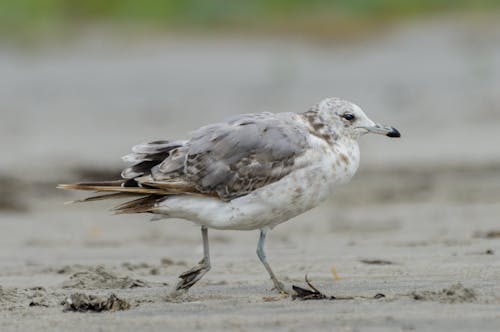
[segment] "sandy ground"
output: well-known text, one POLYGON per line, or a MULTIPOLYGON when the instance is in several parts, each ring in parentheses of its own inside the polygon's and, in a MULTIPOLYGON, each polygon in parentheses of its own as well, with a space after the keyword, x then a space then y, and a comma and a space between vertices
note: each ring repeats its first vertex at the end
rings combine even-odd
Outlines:
POLYGON ((496 143, 500 138, 500 25, 481 21, 462 23, 447 20, 426 22, 389 31, 375 38, 350 44, 221 39, 200 40, 189 36, 129 41, 93 35, 65 46, 52 45, 33 51, 4 45, 0 50, 0 92, 2 156, 0 163, 0 331, 84 331, 229 330, 297 331, 301 330, 374 331, 498 330, 500 326, 500 151, 496 143), (213 269, 186 296, 176 299, 167 297, 181 272, 200 260, 202 249, 198 228, 182 220, 147 222, 148 216, 112 216, 107 202, 65 206, 61 203, 80 195, 54 190, 55 183, 111 176, 120 170, 120 157, 134 142, 165 137, 180 137, 195 127, 233 114, 267 109, 299 111, 329 94, 343 96, 359 102, 373 119, 397 126, 405 136, 399 141, 367 136, 362 143, 362 167, 352 183, 343 187, 325 204, 276 228, 268 237, 267 255, 278 276, 287 284, 305 287, 305 273, 317 288, 340 299, 303 301, 280 297, 271 290, 272 285, 255 254, 258 232, 209 231, 213 269), (67 298, 89 300, 91 309, 113 309, 98 313, 72 312, 67 298), (81 293, 107 299, 112 293, 125 302, 107 302, 81 297, 81 293))

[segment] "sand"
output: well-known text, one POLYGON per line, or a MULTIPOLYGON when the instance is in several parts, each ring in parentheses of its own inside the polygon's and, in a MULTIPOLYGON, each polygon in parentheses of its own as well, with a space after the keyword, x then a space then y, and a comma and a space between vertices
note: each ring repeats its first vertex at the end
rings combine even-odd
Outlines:
POLYGON ((496 143, 500 138, 500 52, 499 25, 446 21, 419 22, 359 43, 333 45, 286 41, 216 39, 202 40, 187 36, 152 39, 128 44, 118 38, 112 42, 91 37, 63 46, 52 46, 35 54, 5 46, 0 53, 0 69, 4 78, 0 95, 2 114, 0 137, 6 149, 0 165, 0 331, 148 331, 181 330, 340 331, 497 331, 500 326, 500 151, 496 143), (182 220, 149 222, 148 216, 112 216, 109 201, 75 206, 61 203, 82 195, 54 190, 55 183, 113 176, 119 172, 120 158, 132 144, 149 139, 179 136, 198 126, 232 114, 271 108, 276 111, 299 110, 321 97, 336 94, 359 101, 371 117, 399 128, 404 136, 398 141, 373 136, 362 141, 362 166, 354 180, 321 206, 276 228, 268 237, 267 252, 270 263, 284 283, 306 288, 305 274, 325 298, 314 295, 307 301, 279 296, 255 254, 258 232, 210 231, 212 270, 185 296, 169 297, 179 274, 201 259, 202 250, 199 229, 182 220))

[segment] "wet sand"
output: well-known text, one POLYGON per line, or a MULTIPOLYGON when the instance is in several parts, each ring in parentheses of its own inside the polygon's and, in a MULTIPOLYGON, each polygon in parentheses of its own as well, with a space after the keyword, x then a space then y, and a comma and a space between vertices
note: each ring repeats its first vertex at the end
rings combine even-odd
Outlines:
POLYGON ((301 330, 376 331, 497 330, 500 325, 500 222, 500 151, 494 142, 500 140, 500 56, 499 25, 442 21, 411 25, 368 41, 349 44, 309 44, 304 42, 218 39, 200 40, 190 37, 146 40, 129 47, 126 42, 89 39, 32 53, 7 47, 0 48, 0 70, 5 78, 0 84, 1 138, 7 149, 0 163, 0 330, 105 331, 210 330, 296 331, 301 330), (112 176, 119 173, 120 159, 132 144, 151 139, 181 136, 200 125, 238 113, 263 110, 300 111, 317 100, 332 94, 358 101, 372 118, 398 127, 404 135, 399 142, 378 137, 364 137, 361 147, 362 164, 356 178, 321 206, 278 227, 268 236, 267 258, 283 282, 305 287, 305 274, 318 289, 339 299, 303 301, 280 297, 272 291, 272 284, 255 254, 258 232, 210 231, 212 270, 183 298, 168 297, 179 274, 201 259, 202 250, 199 229, 182 220, 149 222, 149 216, 112 216, 109 202, 62 206, 63 202, 83 195, 54 190, 55 183, 112 176))

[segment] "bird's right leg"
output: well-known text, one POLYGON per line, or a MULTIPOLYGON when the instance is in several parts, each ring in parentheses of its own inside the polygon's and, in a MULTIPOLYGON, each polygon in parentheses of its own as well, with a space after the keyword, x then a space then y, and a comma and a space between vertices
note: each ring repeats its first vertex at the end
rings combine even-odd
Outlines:
POLYGON ((261 229, 257 249, 257 254, 260 260, 266 269, 274 284, 275 289, 279 291, 279 292, 283 294, 287 294, 290 292, 286 290, 284 285, 278 280, 267 261, 265 251, 264 249, 267 230, 268 229, 261 229))
POLYGON ((203 244, 203 258, 198 264, 198 265, 182 273, 179 277, 181 279, 177 285, 176 284, 175 292, 182 290, 186 291, 202 278, 211 268, 210 261, 209 253, 208 232, 206 227, 202 225, 201 229, 203 244))

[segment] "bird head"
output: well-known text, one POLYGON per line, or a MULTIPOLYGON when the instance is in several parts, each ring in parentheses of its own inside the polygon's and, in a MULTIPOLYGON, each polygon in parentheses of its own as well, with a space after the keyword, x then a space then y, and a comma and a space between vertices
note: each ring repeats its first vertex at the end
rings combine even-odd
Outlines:
POLYGON ((357 105, 351 102, 337 98, 326 98, 320 102, 317 106, 320 117, 330 124, 332 130, 344 136, 346 136, 356 140, 362 136, 369 133, 384 135, 393 138, 402 136, 396 128, 379 124, 369 119, 362 109, 357 105))

